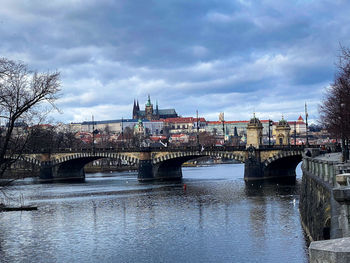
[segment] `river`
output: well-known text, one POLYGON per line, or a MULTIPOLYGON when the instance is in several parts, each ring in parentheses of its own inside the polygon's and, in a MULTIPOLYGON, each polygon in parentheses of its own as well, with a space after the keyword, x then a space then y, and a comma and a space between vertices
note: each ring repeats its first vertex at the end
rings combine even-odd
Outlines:
POLYGON ((183 168, 183 181, 179 183, 154 183, 148 184, 138 183, 135 172, 98 174, 88 174, 84 183, 69 183, 39 184, 30 179, 18 181, 6 191, 9 198, 22 198, 24 205, 38 205, 38 211, 8 212, 0 213, 0 262, 175 262, 284 262, 293 263, 308 262, 307 247, 301 225, 298 211, 300 175, 300 166, 297 170, 298 176, 296 186, 266 185, 251 187, 246 186, 243 179, 244 164, 225 164, 211 166, 183 168))

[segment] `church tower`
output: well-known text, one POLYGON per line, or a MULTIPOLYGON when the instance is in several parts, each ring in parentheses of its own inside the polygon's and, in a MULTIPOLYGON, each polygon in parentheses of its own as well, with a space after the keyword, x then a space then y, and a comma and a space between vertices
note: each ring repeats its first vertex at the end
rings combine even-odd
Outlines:
POLYGON ((247 145, 246 143, 247 148, 251 146, 256 147, 254 148, 259 148, 259 145, 262 145, 262 132, 263 128, 262 124, 259 119, 255 117, 255 113, 254 112, 254 116, 250 121, 247 127, 247 145))
POLYGON ((139 103, 138 99, 137 102, 136 107, 137 111, 140 111, 139 103))
POLYGON ((282 121, 281 119, 276 127, 276 145, 289 145, 290 143, 290 130, 291 130, 290 126, 286 120, 285 121, 282 115, 282 121))
POLYGON ((145 118, 149 120, 152 120, 153 118, 153 104, 152 104, 150 99, 150 95, 148 95, 148 100, 145 106, 145 118))

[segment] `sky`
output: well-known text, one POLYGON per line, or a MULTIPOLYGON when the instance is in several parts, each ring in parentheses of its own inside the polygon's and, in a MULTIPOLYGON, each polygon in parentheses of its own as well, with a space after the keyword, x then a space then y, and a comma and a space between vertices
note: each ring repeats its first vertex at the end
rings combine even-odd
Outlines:
POLYGON ((149 94, 154 105, 158 102, 159 108, 175 108, 178 114, 185 117, 196 115, 196 111, 208 120, 218 120, 219 112, 224 112, 226 120, 246 120, 252 118, 254 111, 260 119, 280 119, 295 120, 303 114, 306 101, 310 120, 316 122, 318 118, 318 106, 322 101, 326 89, 334 80, 340 45, 350 47, 350 0, 298 0, 292 1, 270 0, 93 0, 0 0, 0 56, 28 64, 29 68, 40 72, 57 71, 61 73, 61 92, 57 105, 61 112, 52 112, 52 118, 65 123, 91 120, 92 114, 96 120, 110 120, 124 118, 131 118, 134 99, 138 100, 143 110, 149 94))

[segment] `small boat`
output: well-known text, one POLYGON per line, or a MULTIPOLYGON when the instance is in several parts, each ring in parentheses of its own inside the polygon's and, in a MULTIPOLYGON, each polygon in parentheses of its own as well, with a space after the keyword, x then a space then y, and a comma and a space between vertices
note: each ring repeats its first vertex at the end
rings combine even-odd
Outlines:
POLYGON ((34 206, 27 206, 13 207, 9 207, 2 205, 0 205, 0 212, 15 211, 30 211, 37 210, 38 208, 34 206))

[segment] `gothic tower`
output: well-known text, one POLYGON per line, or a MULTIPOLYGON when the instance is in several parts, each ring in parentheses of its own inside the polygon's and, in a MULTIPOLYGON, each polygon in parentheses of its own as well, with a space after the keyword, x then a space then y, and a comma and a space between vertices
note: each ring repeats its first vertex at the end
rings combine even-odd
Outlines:
POLYGON ((132 117, 133 119, 137 119, 138 112, 137 107, 135 100, 134 98, 133 110, 132 117))

